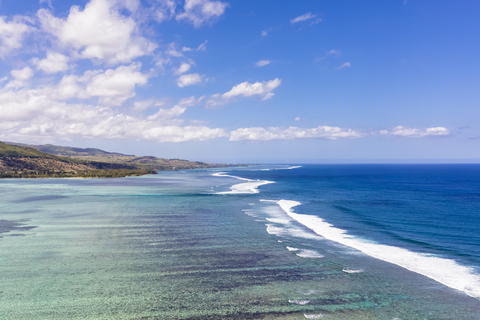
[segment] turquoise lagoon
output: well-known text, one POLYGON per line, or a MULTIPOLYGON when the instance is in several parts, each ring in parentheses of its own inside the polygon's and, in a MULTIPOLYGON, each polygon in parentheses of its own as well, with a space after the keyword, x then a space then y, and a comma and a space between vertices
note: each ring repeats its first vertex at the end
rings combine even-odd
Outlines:
MULTIPOLYGON (((54 179, 0 180, 0 319, 389 319, 479 319, 480 301, 475 297, 478 260, 476 241, 451 237, 451 245, 433 245, 438 240, 427 241, 428 233, 410 221, 399 228, 398 213, 423 212, 425 221, 425 202, 445 190, 427 190, 426 200, 413 199, 408 190, 418 195, 418 185, 410 185, 400 190, 393 188, 409 174, 395 171, 362 181, 359 177, 367 168, 311 166, 261 166, 220 170, 197 170, 160 173, 156 175, 115 179, 54 179), (323 235, 310 225, 292 217, 294 212, 325 219, 332 227, 339 227, 347 238, 375 245, 385 245, 452 262, 462 277, 472 281, 465 290, 446 285, 439 279, 372 255, 323 235), (393 229, 402 231, 403 239, 391 236, 393 229), (354 201, 367 197, 376 206, 354 201), (296 201, 289 206, 280 206, 278 200, 296 201)), ((479 198, 470 199, 450 199, 449 210, 477 210, 479 198)), ((448 223, 451 229, 461 228, 462 222, 448 223)), ((479 185, 466 183, 470 191, 479 185)), ((440 276, 449 276, 448 270, 440 276)))

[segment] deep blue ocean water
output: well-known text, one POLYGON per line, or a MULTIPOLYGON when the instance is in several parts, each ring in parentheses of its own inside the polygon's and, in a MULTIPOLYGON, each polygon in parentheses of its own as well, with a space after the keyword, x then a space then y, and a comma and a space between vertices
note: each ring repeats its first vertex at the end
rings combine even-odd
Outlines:
MULTIPOLYGON (((450 165, 306 165, 289 170, 261 170, 251 169, 234 173, 244 178, 270 180, 277 183, 262 186, 261 196, 271 199, 284 199, 297 201, 302 204, 294 209, 296 213, 316 216, 363 242, 370 242, 404 249, 427 256, 432 256, 449 260, 470 268, 473 282, 470 294, 478 298, 480 291, 477 287, 480 283, 475 276, 480 274, 480 165, 450 165)), ((379 248, 378 254, 389 258, 389 252, 381 252, 384 248, 379 248)), ((464 271, 459 268, 450 272, 459 274, 464 271)), ((446 270, 442 277, 451 277, 446 270)), ((314 224, 305 226, 314 229, 314 224)), ((410 267, 410 263, 406 260, 405 264, 410 267)))
POLYGON ((56 179, 0 180, 0 319, 374 319, 478 319, 480 312, 480 165, 263 165, 251 167, 165 172, 150 176, 115 179, 56 179))
POLYGON ((262 196, 273 198, 299 201, 303 204, 295 210, 299 213, 316 215, 351 234, 381 243, 400 247, 415 251, 443 255, 476 268, 480 267, 480 165, 307 165, 290 170, 260 171, 238 171, 237 175, 251 179, 273 180, 277 183, 262 186, 262 196))

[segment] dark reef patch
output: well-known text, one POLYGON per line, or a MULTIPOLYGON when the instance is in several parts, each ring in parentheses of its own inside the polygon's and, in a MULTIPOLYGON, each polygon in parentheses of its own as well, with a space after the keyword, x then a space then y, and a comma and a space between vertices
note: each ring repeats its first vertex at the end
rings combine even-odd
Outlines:
MULTIPOLYGON (((7 233, 13 231, 20 232, 24 231, 28 231, 34 228, 36 228, 39 226, 31 226, 25 225, 25 222, 30 221, 27 219, 22 219, 20 220, 0 220, 0 239, 2 233, 7 233)), ((20 234, 16 233, 15 236, 19 236, 23 234, 20 234)))

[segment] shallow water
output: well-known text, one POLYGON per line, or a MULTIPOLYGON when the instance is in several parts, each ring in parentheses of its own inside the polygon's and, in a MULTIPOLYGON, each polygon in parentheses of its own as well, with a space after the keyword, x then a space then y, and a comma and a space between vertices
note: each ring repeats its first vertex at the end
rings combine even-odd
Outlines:
POLYGON ((229 191, 232 185, 242 182, 230 177, 212 176, 213 171, 162 172, 158 175, 117 179, 72 179, 0 180, 0 280, 0 319, 331 319, 475 319, 480 309, 479 301, 426 277, 325 239, 287 215, 277 203, 288 188, 279 176, 267 174, 274 171, 235 171, 228 173, 253 180, 268 180, 276 183, 258 186, 259 193, 216 193, 229 191))

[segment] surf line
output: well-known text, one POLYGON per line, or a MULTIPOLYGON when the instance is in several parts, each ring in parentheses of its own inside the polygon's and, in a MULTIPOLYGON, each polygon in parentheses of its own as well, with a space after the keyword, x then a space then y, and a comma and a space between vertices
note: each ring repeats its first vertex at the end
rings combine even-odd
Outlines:
POLYGON ((236 184, 230 187, 231 191, 219 192, 216 194, 245 194, 243 193, 252 194, 259 193, 258 187, 266 184, 275 183, 274 181, 260 180, 253 180, 239 177, 225 174, 224 172, 219 172, 211 175, 215 176, 235 178, 240 180, 247 181, 242 183, 236 184))
POLYGON ((402 248, 363 241, 360 239, 347 234, 345 230, 337 228, 316 216, 295 213, 292 208, 301 204, 300 202, 288 200, 281 200, 276 203, 293 219, 312 230, 317 234, 325 238, 358 250, 370 256, 399 266, 430 278, 451 288, 461 291, 474 298, 480 299, 480 276, 474 273, 473 269, 459 264, 453 260, 438 257, 431 255, 413 252, 402 248))

